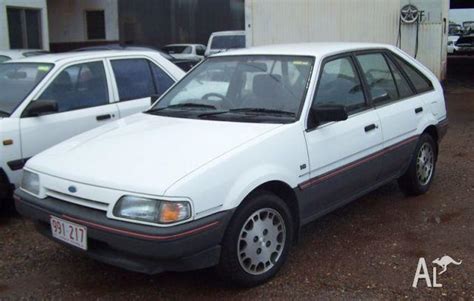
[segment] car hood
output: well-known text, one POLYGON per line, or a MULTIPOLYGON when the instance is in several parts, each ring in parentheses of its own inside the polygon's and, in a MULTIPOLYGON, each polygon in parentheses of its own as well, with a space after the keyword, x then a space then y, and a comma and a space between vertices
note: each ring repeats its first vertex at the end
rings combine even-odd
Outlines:
POLYGON ((240 146, 280 126, 279 124, 245 123, 188 119, 157 116, 146 114, 137 114, 112 123, 78 136, 60 144, 34 157, 28 162, 26 167, 36 171, 76 182, 125 191, 154 195, 164 195, 167 189, 174 183, 207 163, 240 146))

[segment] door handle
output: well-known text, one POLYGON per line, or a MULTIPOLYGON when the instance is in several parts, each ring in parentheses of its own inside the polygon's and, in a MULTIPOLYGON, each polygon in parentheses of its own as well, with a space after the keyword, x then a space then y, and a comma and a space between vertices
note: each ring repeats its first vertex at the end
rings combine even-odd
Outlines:
POLYGON ((377 129, 379 127, 375 124, 371 124, 364 127, 366 133, 367 132, 377 129))
POLYGON ((421 107, 417 108, 415 110, 416 115, 417 114, 423 112, 423 108, 421 107))
POLYGON ((106 115, 102 115, 96 116, 96 120, 98 121, 102 121, 110 119, 113 117, 111 114, 104 114, 106 115))

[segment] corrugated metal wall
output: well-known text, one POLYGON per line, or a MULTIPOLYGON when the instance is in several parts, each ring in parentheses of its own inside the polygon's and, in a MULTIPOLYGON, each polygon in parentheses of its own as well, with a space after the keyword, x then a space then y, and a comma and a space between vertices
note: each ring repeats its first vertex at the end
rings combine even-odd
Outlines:
MULTIPOLYGON (((396 45, 398 36, 400 9, 409 0, 265 0, 246 0, 245 9, 247 40, 250 45, 259 45, 300 42, 337 41, 369 42, 386 43, 396 45)), ((424 23, 420 25, 418 59, 432 70, 439 78, 443 78, 443 70, 446 59, 446 44, 443 18, 447 18, 449 2, 448 0, 411 0, 421 9, 427 8, 427 15, 424 23)), ((402 25, 402 49, 414 56, 416 36, 416 25, 402 25)))

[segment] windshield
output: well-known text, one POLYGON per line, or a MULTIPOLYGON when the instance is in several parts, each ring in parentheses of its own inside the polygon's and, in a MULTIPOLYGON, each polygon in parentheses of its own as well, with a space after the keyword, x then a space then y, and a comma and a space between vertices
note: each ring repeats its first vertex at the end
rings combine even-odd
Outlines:
POLYGON ((16 108, 28 95, 36 86, 49 72, 53 66, 52 64, 24 63, 5 63, 0 65, 0 116, 4 115, 9 116, 16 108))
POLYGON ((169 54, 191 54, 192 52, 192 47, 188 46, 168 46, 163 48, 163 51, 167 52, 169 54))
POLYGON ((172 89, 148 112, 152 114, 198 119, 212 119, 232 121, 259 122, 271 122, 284 123, 296 121, 306 93, 307 86, 314 63, 314 58, 308 57, 282 56, 227 56, 210 58, 197 67, 172 89))
POLYGON ((223 36, 214 36, 212 40, 211 47, 211 49, 232 49, 245 48, 245 35, 227 35, 223 36))

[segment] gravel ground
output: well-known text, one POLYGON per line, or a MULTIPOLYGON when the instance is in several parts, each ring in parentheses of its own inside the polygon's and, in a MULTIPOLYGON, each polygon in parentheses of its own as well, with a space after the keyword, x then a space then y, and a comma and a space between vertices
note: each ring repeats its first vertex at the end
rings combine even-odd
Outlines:
POLYGON ((44 238, 35 232, 31 223, 17 216, 0 217, 0 299, 16 299, 20 298, 47 299, 175 299, 290 299, 474 299, 474 203, 472 197, 474 190, 474 85, 474 58, 450 58, 450 72, 446 87, 446 94, 451 128, 441 146, 436 178, 428 194, 415 198, 405 198, 394 182, 343 208, 305 227, 300 243, 293 248, 288 261, 277 277, 267 284, 251 289, 237 289, 229 287, 214 276, 211 270, 182 273, 164 273, 153 277, 129 272, 102 264, 70 251, 44 238), (450 265, 447 272, 437 277, 443 288, 427 288, 422 280, 417 289, 411 287, 419 257, 425 257, 430 268, 431 261, 445 254, 463 262, 460 266, 450 265))

